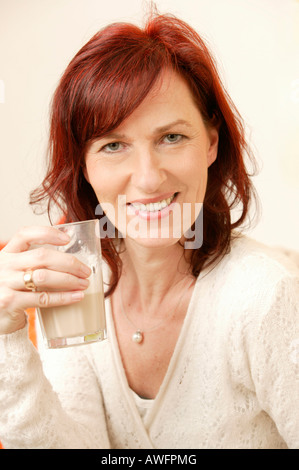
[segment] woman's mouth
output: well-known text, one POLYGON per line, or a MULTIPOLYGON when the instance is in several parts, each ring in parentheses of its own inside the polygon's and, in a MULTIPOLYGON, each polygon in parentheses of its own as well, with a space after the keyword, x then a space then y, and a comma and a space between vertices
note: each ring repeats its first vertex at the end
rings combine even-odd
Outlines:
POLYGON ((138 216, 144 219, 160 218, 167 215, 171 209, 171 207, 177 197, 178 193, 176 192, 171 196, 165 199, 162 199, 159 201, 147 203, 135 202, 128 204, 129 212, 130 214, 138 216))

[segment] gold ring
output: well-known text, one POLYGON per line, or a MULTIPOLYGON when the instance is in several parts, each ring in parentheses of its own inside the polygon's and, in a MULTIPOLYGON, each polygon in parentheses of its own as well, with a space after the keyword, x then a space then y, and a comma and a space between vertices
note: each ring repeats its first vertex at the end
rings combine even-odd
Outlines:
POLYGON ((34 282, 32 276, 33 276, 33 272, 32 270, 28 270, 24 272, 23 278, 26 289, 33 291, 36 289, 36 286, 34 282))

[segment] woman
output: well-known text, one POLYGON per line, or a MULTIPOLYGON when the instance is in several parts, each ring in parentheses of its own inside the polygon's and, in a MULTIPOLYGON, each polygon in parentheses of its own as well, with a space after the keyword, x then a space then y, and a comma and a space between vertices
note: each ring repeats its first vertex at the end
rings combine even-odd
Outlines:
POLYGON ((53 227, 34 227, 22 229, 1 252, 1 295, 0 326, 2 351, 0 437, 6 447, 80 448, 286 448, 299 446, 298 363, 294 348, 299 337, 298 314, 298 272, 287 260, 278 258, 271 250, 235 232, 247 217, 253 190, 244 162, 247 149, 241 120, 221 84, 212 57, 200 37, 185 23, 171 16, 157 15, 151 18, 144 29, 128 24, 113 24, 100 31, 76 55, 64 73, 53 99, 48 172, 42 186, 32 196, 32 204, 45 199, 61 207, 67 222, 99 217, 103 232, 102 247, 107 266, 107 297, 108 340, 81 348, 40 352, 43 363, 27 337, 25 308, 73 303, 81 299, 88 284, 89 269, 70 255, 42 249, 27 251, 32 244, 64 244, 68 241, 53 227), (24 271, 33 270, 32 280, 38 292, 28 291, 24 284, 24 271), (239 207, 238 217, 232 220, 233 207, 239 207), (115 237, 106 227, 115 228, 115 237))

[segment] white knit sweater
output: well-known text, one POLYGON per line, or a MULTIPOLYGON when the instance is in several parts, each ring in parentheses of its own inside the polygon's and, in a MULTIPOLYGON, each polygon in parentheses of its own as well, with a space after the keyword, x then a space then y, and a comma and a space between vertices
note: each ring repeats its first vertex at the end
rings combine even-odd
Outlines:
POLYGON ((28 338, 27 328, 0 337, 0 438, 5 448, 98 448, 147 449, 252 448, 299 448, 299 283, 298 271, 292 263, 252 240, 243 237, 233 243, 231 252, 211 271, 203 270, 196 283, 182 330, 164 380, 157 396, 143 421, 138 411, 123 369, 113 326, 109 300, 106 301, 108 325, 108 339, 100 343, 59 350, 41 351, 44 363, 28 338))

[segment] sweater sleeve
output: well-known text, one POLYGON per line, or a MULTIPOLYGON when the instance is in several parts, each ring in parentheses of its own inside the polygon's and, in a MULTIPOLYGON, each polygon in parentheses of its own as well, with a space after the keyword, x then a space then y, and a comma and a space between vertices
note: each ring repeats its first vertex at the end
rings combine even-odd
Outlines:
POLYGON ((28 328, 6 335, 0 335, 0 440, 5 448, 61 449, 90 448, 109 448, 100 388, 85 356, 79 351, 80 347, 66 350, 54 351, 53 358, 58 376, 61 380, 61 390, 56 390, 47 378, 44 372, 40 356, 28 337, 28 328), (65 370, 63 376, 59 371, 65 370))
POLYGON ((272 293, 272 299, 269 307, 261 322, 256 325, 254 344, 250 355, 251 371, 252 378, 255 385, 257 397, 261 406, 273 420, 279 433, 289 448, 299 448, 299 315, 299 278, 290 276, 281 279, 278 285, 272 293))

